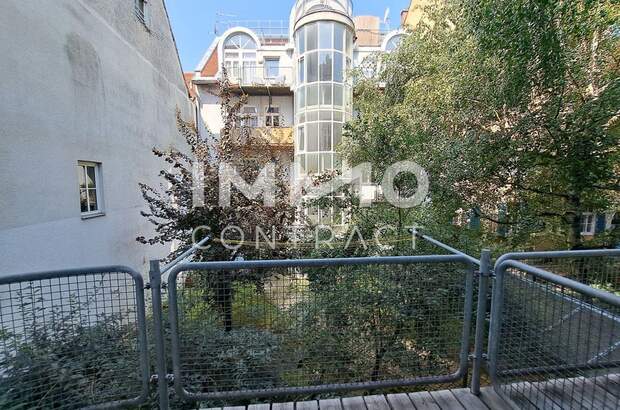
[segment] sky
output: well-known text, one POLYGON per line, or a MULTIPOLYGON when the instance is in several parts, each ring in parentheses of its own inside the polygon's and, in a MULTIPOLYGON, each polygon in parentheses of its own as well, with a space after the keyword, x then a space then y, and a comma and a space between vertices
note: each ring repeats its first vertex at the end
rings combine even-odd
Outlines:
MULTIPOLYGON (((284 20, 288 22, 289 14, 296 0, 165 0, 184 71, 193 71, 210 45, 215 36, 214 29, 217 21, 236 20, 284 20)), ((374 15, 383 17, 387 8, 390 8, 390 25, 393 30, 398 27, 400 20, 400 11, 408 7, 410 0, 354 0, 354 15, 374 15)))

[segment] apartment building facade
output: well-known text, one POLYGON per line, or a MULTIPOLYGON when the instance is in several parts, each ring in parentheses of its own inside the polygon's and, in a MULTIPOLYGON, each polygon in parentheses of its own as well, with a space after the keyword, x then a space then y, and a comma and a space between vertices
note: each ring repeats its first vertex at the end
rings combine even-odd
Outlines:
POLYGON ((0 9, 0 62, 3 85, 0 90, 0 258, 0 274, 90 266, 121 264, 146 271, 148 260, 166 256, 170 251, 170 245, 154 247, 138 244, 136 237, 150 235, 153 226, 139 213, 147 207, 137 184, 160 185, 159 171, 166 166, 152 152, 153 147, 183 149, 183 139, 176 127, 175 109, 180 109, 185 119, 192 119, 192 110, 163 0, 110 0, 102 1, 68 0, 41 1, 29 0, 3 0, 0 9))
MULTIPOLYGON (((371 54, 389 51, 396 47, 405 34, 402 30, 386 30, 377 16, 355 16, 351 0, 298 0, 292 7, 289 22, 233 22, 226 24, 207 50, 191 77, 191 82, 199 107, 201 122, 198 126, 216 137, 223 126, 218 98, 213 95, 225 71, 235 91, 247 95, 247 102, 242 114, 250 126, 257 129, 268 129, 274 144, 284 147, 290 161, 294 161, 294 176, 298 179, 341 168, 343 164, 336 149, 342 138, 343 126, 353 115, 353 85, 349 72, 371 54)), ((307 211, 311 220, 334 225, 342 222, 341 212, 310 207, 307 211)))

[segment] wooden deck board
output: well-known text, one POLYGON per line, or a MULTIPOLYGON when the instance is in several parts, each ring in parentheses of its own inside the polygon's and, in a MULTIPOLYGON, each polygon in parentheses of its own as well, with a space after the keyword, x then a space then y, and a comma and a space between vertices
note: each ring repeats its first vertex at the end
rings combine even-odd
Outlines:
POLYGON ((393 410, 411 410, 415 408, 408 395, 404 393, 399 394, 392 394, 387 396, 387 400, 393 410))
POLYGON ((385 396, 381 395, 375 395, 369 396, 364 397, 364 401, 368 410, 390 410, 390 407, 387 401, 385 396))
POLYGON ((342 405, 340 399, 328 399, 324 400, 320 400, 319 403, 319 409, 322 410, 342 410, 342 405))
POLYGON ((272 410, 295 410, 295 403, 291 402, 289 403, 276 403, 272 404, 271 409, 272 410))
POLYGON ((319 409, 319 405, 318 401, 307 401, 303 402, 298 402, 296 405, 296 410, 317 410, 319 409))
POLYGON ((416 408, 418 410, 441 410, 438 405, 430 394, 429 392, 419 392, 415 393, 408 394, 410 399, 416 408))
POLYGON ((447 390, 440 391, 435 391, 429 392, 438 405, 441 410, 463 410, 464 408, 452 393, 451 391, 447 390))
POLYGON ((269 404, 256 404, 248 406, 248 410, 270 410, 271 405, 269 404))
POLYGON ((476 396, 472 394, 468 388, 463 388, 450 391, 453 392, 452 393, 463 407, 468 410, 484 410, 488 407, 476 396))
MULTIPOLYGON (((501 395, 491 387, 482 387, 480 396, 472 395, 468 389, 462 389, 382 395, 373 395, 362 397, 350 397, 290 403, 257 404, 248 406, 246 410, 517 410, 521 408, 538 408, 548 410, 562 410, 568 408, 580 408, 614 410, 620 408, 620 375, 615 374, 590 378, 578 377, 566 379, 530 382, 521 382, 501 387, 501 395)), ((245 410, 244 406, 217 408, 217 410, 245 410)))
POLYGON ((346 398, 343 398, 342 400, 343 410, 347 410, 366 409, 366 405, 362 397, 350 397, 346 398))

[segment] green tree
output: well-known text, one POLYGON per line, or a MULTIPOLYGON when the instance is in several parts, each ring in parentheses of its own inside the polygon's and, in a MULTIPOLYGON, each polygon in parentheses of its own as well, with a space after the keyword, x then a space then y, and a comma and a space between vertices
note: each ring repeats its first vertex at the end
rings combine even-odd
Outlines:
POLYGON ((510 246, 524 246, 533 242, 536 234, 557 239, 571 248, 582 247, 580 219, 584 211, 604 211, 617 206, 620 181, 618 120, 620 95, 620 46, 618 28, 619 6, 613 1, 449 0, 440 6, 428 9, 430 23, 417 27, 396 52, 376 61, 377 75, 366 78, 359 73, 356 90, 359 118, 350 123, 341 149, 351 164, 369 161, 375 166, 376 179, 395 160, 411 159, 426 167, 431 179, 431 192, 428 205, 419 211, 420 222, 450 223, 457 209, 473 210, 482 219, 511 229, 510 246), (498 212, 499 205, 505 207, 506 212, 498 212))

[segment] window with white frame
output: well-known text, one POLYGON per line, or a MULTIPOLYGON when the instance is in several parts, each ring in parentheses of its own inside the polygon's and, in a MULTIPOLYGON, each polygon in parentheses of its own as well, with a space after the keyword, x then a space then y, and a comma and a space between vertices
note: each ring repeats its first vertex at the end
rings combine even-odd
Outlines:
POLYGON ((257 107, 253 106, 247 106, 247 105, 243 107, 241 114, 241 127, 249 127, 254 128, 258 127, 258 114, 257 107))
POLYGON ((581 230, 582 235, 592 235, 595 233, 596 215, 590 212, 583 212, 581 218, 581 230))
POLYGON ((148 22, 148 0, 135 0, 135 6, 134 10, 135 14, 139 21, 143 23, 146 26, 148 22))
POLYGON ((280 74, 279 70, 280 66, 280 62, 279 58, 266 58, 264 62, 264 74, 265 78, 273 79, 277 78, 280 74))
POLYGON ((256 43, 252 37, 245 33, 237 33, 228 37, 224 43, 224 65, 229 76, 233 79, 240 80, 240 79, 251 80, 253 76, 252 70, 256 69, 256 51, 258 47, 256 43))
POLYGON ((277 106, 268 106, 266 108, 265 121, 265 125, 268 127, 280 127, 280 108, 277 106))
POLYGON ((81 212, 83 216, 102 214, 103 212, 103 205, 101 187, 101 163, 79 161, 77 166, 81 212))

